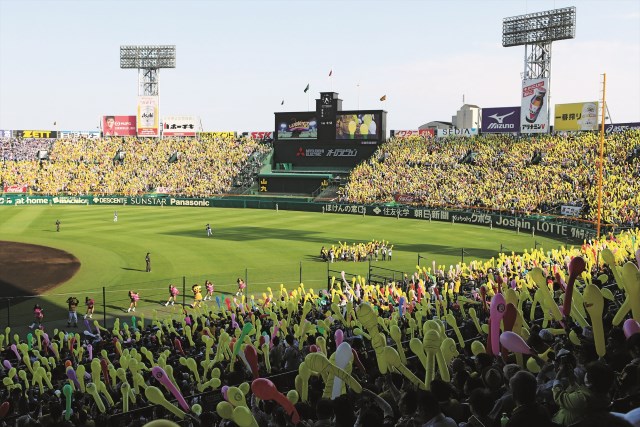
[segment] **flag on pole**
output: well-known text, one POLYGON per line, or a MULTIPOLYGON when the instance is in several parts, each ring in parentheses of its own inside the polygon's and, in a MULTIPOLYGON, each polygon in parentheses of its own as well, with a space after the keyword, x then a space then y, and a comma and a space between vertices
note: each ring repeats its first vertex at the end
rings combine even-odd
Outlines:
POLYGON ((386 99, 386 95, 383 95, 380 99, 380 101, 385 101, 386 99))
POLYGON ((329 75, 330 78, 332 75, 332 70, 331 68, 329 75))
POLYGON ((309 89, 310 86, 309 85, 308 83, 304 90, 304 93, 307 93, 309 89))
POLYGON ((284 98, 281 102, 281 105, 284 105, 284 98))

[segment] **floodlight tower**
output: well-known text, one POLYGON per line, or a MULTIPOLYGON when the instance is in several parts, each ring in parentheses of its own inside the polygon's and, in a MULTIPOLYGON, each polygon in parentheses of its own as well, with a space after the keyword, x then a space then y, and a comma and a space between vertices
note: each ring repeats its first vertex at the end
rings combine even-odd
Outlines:
POLYGON ((550 78, 551 70, 551 45, 553 41, 575 38, 576 14, 576 7, 568 7, 559 9, 516 16, 503 19, 503 30, 502 41, 503 47, 525 45, 525 64, 522 79, 529 79, 550 78))
POLYGON ((138 69, 138 96, 159 96, 159 70, 162 68, 175 68, 176 64, 175 45, 139 45, 137 46, 120 46, 120 67, 123 69, 138 69))

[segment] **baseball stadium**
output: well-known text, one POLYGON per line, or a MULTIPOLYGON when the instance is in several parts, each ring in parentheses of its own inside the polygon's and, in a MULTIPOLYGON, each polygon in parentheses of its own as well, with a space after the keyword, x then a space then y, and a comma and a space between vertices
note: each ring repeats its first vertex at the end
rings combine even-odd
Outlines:
POLYGON ((526 46, 525 69, 516 107, 483 107, 465 102, 449 121, 433 121, 411 129, 387 129, 391 108, 344 109, 339 92, 304 89, 309 107, 306 111, 265 111, 273 116, 271 129, 203 130, 199 116, 161 113, 158 72, 177 67, 175 45, 120 45, 120 68, 138 70, 137 103, 129 113, 101 115, 96 129, 1 129, 0 139, 0 426, 147 426, 152 427, 357 426, 508 427, 525 426, 640 426, 640 122, 613 122, 607 106, 607 75, 600 76, 600 100, 551 105, 551 43, 576 38, 575 6, 504 18, 502 46, 526 46))

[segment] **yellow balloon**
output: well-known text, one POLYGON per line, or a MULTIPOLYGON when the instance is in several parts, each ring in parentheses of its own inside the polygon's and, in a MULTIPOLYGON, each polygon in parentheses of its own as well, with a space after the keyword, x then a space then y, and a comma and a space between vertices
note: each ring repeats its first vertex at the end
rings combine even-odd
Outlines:
POLYGON ((294 405, 299 401, 299 397, 298 392, 294 389, 287 391, 287 397, 290 402, 294 405))
POLYGON ((216 407, 216 411, 218 415, 224 419, 231 419, 233 415, 234 408, 231 404, 225 401, 222 401, 218 403, 216 407))
POLYGON ((354 135, 357 128, 357 125, 355 121, 350 121, 348 124, 349 133, 352 135, 354 135))
POLYGON ((471 343, 471 350, 473 355, 476 356, 481 353, 486 353, 486 350, 483 344, 479 341, 476 340, 471 343))
POLYGON ((531 372, 535 374, 537 374, 539 371, 540 373, 540 368, 535 359, 531 358, 529 358, 526 363, 527 369, 531 372))
POLYGON ((234 409, 232 418, 235 423, 240 427, 250 427, 255 425, 258 426, 253 416, 248 408, 240 406, 234 409))
POLYGON ((144 427, 178 427, 180 426, 176 423, 172 421, 160 419, 159 420, 155 420, 148 423, 143 426, 144 427))

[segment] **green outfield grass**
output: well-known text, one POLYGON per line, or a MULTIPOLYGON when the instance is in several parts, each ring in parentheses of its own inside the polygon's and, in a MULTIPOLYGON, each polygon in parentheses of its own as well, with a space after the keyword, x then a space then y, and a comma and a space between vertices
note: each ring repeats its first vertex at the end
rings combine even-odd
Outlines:
MULTIPOLYGON (((392 261, 372 263, 377 266, 412 273, 421 254, 421 264, 430 266, 433 259, 439 264, 451 265, 460 261, 462 248, 466 250, 465 261, 476 259, 487 260, 496 255, 502 246, 509 252, 532 248, 537 243, 547 248, 557 248, 562 242, 537 236, 481 227, 429 221, 287 211, 170 207, 92 206, 0 206, 0 240, 17 241, 54 247, 74 254, 82 263, 75 277, 37 298, 44 305, 47 321, 66 318, 64 301, 73 293, 83 302, 85 295, 92 295, 96 301, 96 317, 102 320, 103 302, 109 316, 125 314, 121 308, 128 306, 127 289, 138 291, 141 297, 138 311, 150 317, 153 309, 171 311, 158 303, 168 298, 167 285, 172 282, 182 289, 183 279, 186 284, 186 302, 192 301, 190 289, 192 284, 212 280, 223 298, 236 291, 236 278, 248 278, 248 292, 259 298, 270 287, 275 291, 283 284, 288 287, 297 285, 301 278, 307 288, 326 288, 328 264, 320 261, 318 256, 321 246, 330 246, 340 241, 351 243, 385 239, 394 245, 392 261), (151 252, 152 273, 145 273, 145 252, 151 252), (213 237, 206 238, 205 223, 213 226, 213 237), (55 233, 56 218, 61 220, 61 233, 55 233), (118 210, 118 223, 113 221, 113 211, 118 210), (103 286, 107 297, 103 301, 103 286)), ((34 299, 11 305, 11 326, 30 324, 34 299)), ((339 262, 329 265, 332 270, 367 276, 368 263, 339 262)), ((0 312, 0 328, 7 323, 7 308, 3 306, 0 312)))

